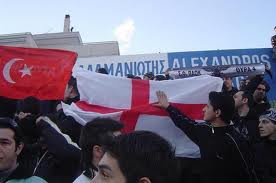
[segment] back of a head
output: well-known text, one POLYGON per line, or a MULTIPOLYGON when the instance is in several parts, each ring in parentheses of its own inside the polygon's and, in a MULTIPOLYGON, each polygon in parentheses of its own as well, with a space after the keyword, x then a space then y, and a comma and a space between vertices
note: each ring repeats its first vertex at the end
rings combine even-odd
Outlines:
POLYGON ((229 124, 231 120, 235 110, 235 103, 233 97, 222 92, 210 92, 209 95, 209 100, 211 105, 213 106, 214 110, 220 109, 221 111, 221 113, 220 117, 224 122, 229 124))
POLYGON ((150 79, 148 80, 153 80, 154 78, 154 74, 151 72, 147 72, 149 73, 144 74, 144 77, 148 77, 150 79))
POLYGON ((254 106, 254 101, 253 96, 251 92, 247 90, 241 90, 239 91, 243 91, 242 97, 245 98, 249 99, 248 100, 248 101, 247 104, 248 102, 248 107, 251 108, 254 106))
POLYGON ((77 94, 78 96, 79 94, 77 85, 77 81, 76 78, 75 78, 72 76, 71 76, 68 82, 68 86, 72 86, 74 90, 77 94))
POLYGON ((17 111, 26 113, 30 113, 34 115, 35 115, 39 114, 40 110, 40 102, 37 98, 33 97, 28 97, 24 99, 23 99, 18 102, 17 111))
POLYGON ((146 177, 150 179, 152 183, 166 183, 168 182, 173 183, 178 182, 178 165, 176 160, 174 151, 169 143, 164 139, 155 133, 143 131, 137 131, 132 133, 121 135, 115 138, 112 144, 106 148, 106 152, 116 159, 123 174, 126 177, 127 183, 138 182, 141 178, 146 177))
POLYGON ((97 73, 106 74, 108 74, 107 70, 104 68, 99 68, 97 71, 97 73))
POLYGON ((166 77, 163 75, 157 75, 154 77, 156 81, 159 81, 166 80, 166 77))
POLYGON ((79 143, 82 150, 81 152, 82 154, 82 158, 81 162, 83 169, 86 169, 92 167, 91 162, 93 158, 92 155, 93 155, 92 150, 94 145, 103 146, 109 144, 113 137, 113 132, 121 130, 123 128, 123 124, 117 121, 107 118, 97 118, 87 123, 86 124, 83 128, 81 132, 79 143))

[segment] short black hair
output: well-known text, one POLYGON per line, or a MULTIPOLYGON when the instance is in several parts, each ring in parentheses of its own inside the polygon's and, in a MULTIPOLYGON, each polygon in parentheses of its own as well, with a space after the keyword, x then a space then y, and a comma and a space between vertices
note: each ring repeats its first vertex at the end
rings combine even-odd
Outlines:
POLYGON ((127 74, 126 77, 132 79, 135 77, 133 74, 127 74))
POLYGON ((179 168, 178 163, 176 159, 174 150, 170 144, 170 143, 160 136, 152 132, 142 131, 137 131, 128 134, 124 134, 114 138, 114 142, 110 145, 106 147, 106 152, 118 161, 119 167, 126 179, 126 182, 129 183, 137 182, 143 177, 149 178, 152 183, 173 183, 178 182, 179 178, 179 168))
POLYGON ((254 106, 254 101, 253 96, 251 92, 247 90, 239 90, 243 92, 242 97, 243 99, 246 98, 248 99, 248 103, 247 101, 248 104, 248 107, 251 108, 254 106))
POLYGON ((68 82, 68 86, 72 86, 75 92, 79 95, 78 89, 77 86, 77 82, 76 78, 75 78, 72 76, 71 76, 68 82))
POLYGON ((258 87, 259 84, 260 86, 260 84, 265 86, 266 89, 264 90, 267 92, 269 92, 270 88, 269 84, 264 80, 263 80, 257 85, 255 91, 258 87))
POLYGON ((23 144, 23 135, 22 131, 15 121, 10 118, 4 117, 2 118, 0 118, 0 128, 3 129, 11 129, 14 133, 14 138, 16 146, 17 148, 22 142, 23 144))
POLYGON ((163 75, 157 75, 153 78, 156 78, 154 79, 158 81, 167 80, 165 76, 163 75))
POLYGON ((106 74, 108 74, 107 70, 104 68, 99 68, 97 71, 97 73, 106 74))
POLYGON ((155 79, 154 78, 154 76, 153 72, 149 72, 143 75, 147 77, 151 80, 155 79))
POLYGON ((82 150, 81 151, 82 156, 81 159, 81 164, 83 169, 85 170, 91 168, 96 169, 91 163, 93 158, 92 155, 93 155, 92 151, 94 146, 96 145, 103 146, 109 143, 109 142, 113 137, 112 131, 113 132, 123 129, 124 125, 123 124, 119 122, 112 119, 106 118, 97 118, 93 120, 87 123, 86 123, 81 132, 79 143, 82 150))
POLYGON ((209 95, 209 101, 211 105, 212 105, 214 110, 220 109, 221 113, 221 114, 219 117, 226 123, 230 124, 230 122, 234 113, 235 109, 235 103, 233 97, 229 95, 222 92, 210 92, 209 95))
POLYGON ((28 97, 27 97, 23 99, 18 101, 17 110, 19 112, 30 113, 34 115, 36 115, 40 113, 40 102, 37 98, 30 96, 28 97))

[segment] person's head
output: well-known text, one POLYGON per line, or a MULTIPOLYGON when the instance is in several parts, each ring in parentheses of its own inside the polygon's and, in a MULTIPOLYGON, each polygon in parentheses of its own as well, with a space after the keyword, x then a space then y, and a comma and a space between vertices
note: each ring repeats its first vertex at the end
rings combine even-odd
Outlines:
POLYGON ((91 181, 94 183, 138 183, 174 183, 178 181, 178 167, 177 162, 175 157, 175 153, 171 145, 164 139, 155 133, 143 131, 137 131, 132 133, 121 135, 115 138, 113 143, 106 148, 106 152, 99 164, 99 172, 95 178, 91 181))
POLYGON ((267 137, 272 140, 276 140, 276 111, 275 109, 271 109, 267 111, 264 114, 259 117, 259 128, 260 136, 263 137, 267 137))
POLYGON ((245 90, 241 90, 239 91, 233 96, 235 103, 235 108, 238 109, 246 105, 247 106, 250 108, 253 107, 254 103, 253 97, 251 93, 251 92, 245 90))
POLYGON ((203 108, 204 116, 204 120, 209 122, 212 123, 218 120, 218 119, 222 121, 227 124, 229 124, 231 120, 235 110, 235 103, 233 97, 230 96, 221 92, 210 92, 209 95, 209 101, 207 105, 203 108))
POLYGON ((28 113, 35 115, 39 114, 40 112, 40 104, 38 99, 34 97, 28 97, 24 99, 18 101, 17 112, 21 112, 28 113))
POLYGON ((276 31, 276 25, 274 28, 274 31, 276 31))
POLYGON ((119 135, 120 134, 120 130, 123 128, 123 124, 117 121, 111 119, 105 118, 97 118, 87 123, 86 124, 83 128, 81 132, 79 143, 82 150, 81 152, 82 154, 82 158, 81 162, 83 169, 86 169, 92 167, 92 168, 96 168, 98 163, 102 157, 104 153, 102 146, 108 144, 111 139, 115 136, 119 135))
POLYGON ((141 77, 137 76, 133 76, 135 77, 132 79, 136 79, 141 80, 141 77))
POLYGON ((17 158, 22 150, 23 146, 24 146, 23 141, 23 136, 21 131, 16 122, 9 118, 0 118, 0 172, 10 170, 16 167, 17 159, 17 158))
POLYGON ((154 80, 159 81, 166 80, 166 77, 163 75, 156 75, 154 78, 154 80))
POLYGON ((77 86, 77 82, 76 77, 75 79, 72 75, 70 79, 71 80, 69 80, 65 90, 64 97, 64 101, 66 101, 70 98, 74 98, 78 96, 79 96, 79 94, 77 86))
POLYGON ((259 83, 256 88, 253 94, 254 100, 256 103, 260 103, 260 102, 264 101, 266 95, 266 91, 267 92, 269 91, 269 87, 267 83, 264 81, 263 81, 259 83))
POLYGON ((107 70, 104 68, 99 68, 97 71, 97 73, 106 74, 108 74, 107 70))
POLYGON ((227 76, 223 77, 223 78, 224 84, 223 82, 225 89, 226 87, 226 90, 232 89, 232 78, 230 77, 225 77, 227 76))
POLYGON ((134 79, 135 76, 132 74, 127 74, 126 77, 130 79, 134 79))
POLYGON ((143 77, 143 80, 153 80, 154 78, 154 74, 151 72, 146 73, 143 77))

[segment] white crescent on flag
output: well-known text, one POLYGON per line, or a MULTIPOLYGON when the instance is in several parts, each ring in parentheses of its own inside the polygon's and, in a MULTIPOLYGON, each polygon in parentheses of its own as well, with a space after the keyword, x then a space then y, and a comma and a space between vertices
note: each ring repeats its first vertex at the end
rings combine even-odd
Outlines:
POLYGON ((200 152, 198 146, 191 141, 180 129, 175 126, 165 110, 152 106, 153 103, 157 102, 156 91, 160 90, 166 93, 171 104, 177 107, 189 117, 196 120, 203 120, 202 108, 208 103, 208 94, 212 91, 221 91, 223 82, 221 78, 204 75, 190 78, 175 80, 156 81, 136 80, 95 73, 84 70, 78 70, 75 74, 80 95, 80 101, 69 105, 63 104, 63 109, 65 114, 71 116, 82 125, 98 117, 107 117, 122 121, 125 125, 124 132, 130 132, 134 130, 146 130, 158 133, 170 142, 176 149, 176 155, 181 157, 200 158, 200 152))

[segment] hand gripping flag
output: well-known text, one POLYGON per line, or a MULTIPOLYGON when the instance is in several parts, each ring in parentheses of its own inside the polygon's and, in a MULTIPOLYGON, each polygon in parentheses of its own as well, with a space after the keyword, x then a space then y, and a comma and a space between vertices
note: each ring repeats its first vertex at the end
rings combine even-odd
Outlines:
POLYGON ((16 99, 21 99, 29 96, 33 96, 39 99, 46 100, 63 99, 64 95, 64 91, 67 83, 71 75, 72 69, 75 63, 77 57, 76 53, 68 51, 48 49, 27 48, 0 46, 0 96, 16 99))
POLYGON ((210 91, 221 91, 223 81, 222 79, 206 75, 177 80, 158 81, 136 80, 100 74, 82 70, 78 70, 76 74, 77 81, 80 94, 80 101, 69 105, 63 104, 63 109, 66 115, 70 115, 77 121, 83 125, 87 122, 98 117, 107 117, 122 121, 125 125, 124 132, 130 132, 134 130, 146 130, 158 133, 170 142, 176 149, 176 156, 196 158, 200 156, 199 148, 179 129, 173 123, 165 110, 152 106, 153 103, 157 102, 156 91, 160 90, 164 91, 167 95, 171 105, 175 106, 191 118, 197 120, 203 120, 202 108, 208 103, 208 95, 210 91))

